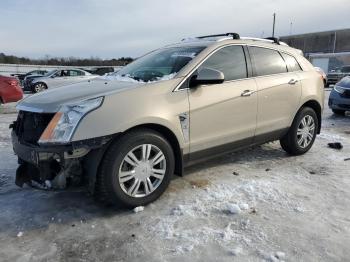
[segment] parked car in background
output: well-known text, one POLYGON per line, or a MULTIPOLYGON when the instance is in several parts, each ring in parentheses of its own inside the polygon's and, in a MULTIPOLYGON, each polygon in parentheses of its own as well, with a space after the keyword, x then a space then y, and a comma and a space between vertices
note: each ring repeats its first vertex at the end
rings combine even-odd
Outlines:
POLYGON ((327 74, 327 86, 335 84, 340 81, 343 77, 348 76, 350 75, 350 65, 345 65, 347 66, 343 66, 340 68, 335 69, 337 70, 332 71, 327 74))
POLYGON ((315 67, 316 71, 319 72, 322 77, 324 84, 325 88, 327 85, 327 74, 319 67, 315 67))
POLYGON ((89 189, 105 202, 133 207, 145 205, 157 199, 167 188, 174 174, 182 175, 183 168, 202 160, 235 150, 272 141, 279 140, 283 149, 291 155, 305 154, 313 145, 316 135, 320 133, 324 96, 323 80, 311 64, 295 49, 279 43, 278 39, 241 39, 238 34, 229 34, 199 37, 155 50, 129 64, 113 75, 57 89, 28 97, 17 106, 19 113, 17 120, 12 125, 12 143, 20 164, 16 174, 16 183, 20 186, 33 180, 37 183, 61 188, 66 186, 66 179, 88 181, 89 189))
POLYGON ((39 69, 41 70, 33 70, 27 73, 21 73, 15 74, 11 74, 11 76, 17 77, 20 81, 21 85, 22 83, 25 78, 25 77, 33 75, 39 76, 43 76, 43 75, 47 74, 47 72, 49 71, 45 70, 39 69))
POLYGON ((16 102, 22 99, 23 97, 23 92, 17 79, 13 77, 1 76, 0 74, 0 104, 3 103, 16 102))
POLYGON ((101 76, 107 74, 112 73, 114 72, 114 68, 112 67, 96 67, 89 69, 85 69, 85 71, 87 71, 91 73, 92 74, 99 75, 101 76))
POLYGON ((86 71, 79 69, 74 69, 68 68, 70 69, 64 69, 54 70, 42 77, 37 77, 29 79, 25 83, 25 87, 24 85, 25 90, 29 90, 36 93, 43 91, 49 88, 54 88, 80 82, 98 77, 98 75, 94 75, 86 71))
POLYGON ((334 113, 340 115, 344 115, 346 111, 350 111, 350 76, 347 76, 342 79, 335 85, 330 94, 328 104, 334 113))

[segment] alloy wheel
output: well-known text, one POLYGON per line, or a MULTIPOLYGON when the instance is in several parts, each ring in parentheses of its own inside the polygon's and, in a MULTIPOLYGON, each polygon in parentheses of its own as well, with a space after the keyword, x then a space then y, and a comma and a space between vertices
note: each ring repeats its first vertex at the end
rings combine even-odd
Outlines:
POLYGON ((166 159, 163 152, 156 146, 151 144, 142 144, 129 151, 124 158, 120 166, 118 174, 118 179, 121 189, 128 195, 132 197, 146 197, 156 190, 162 182, 166 171, 166 159))
POLYGON ((45 85, 41 83, 39 83, 35 85, 34 89, 36 93, 43 91, 46 89, 45 85))
POLYGON ((315 121, 313 117, 309 115, 305 115, 307 116, 304 116, 299 124, 297 131, 297 141, 298 145, 302 148, 305 148, 310 145, 314 137, 315 131, 315 121))

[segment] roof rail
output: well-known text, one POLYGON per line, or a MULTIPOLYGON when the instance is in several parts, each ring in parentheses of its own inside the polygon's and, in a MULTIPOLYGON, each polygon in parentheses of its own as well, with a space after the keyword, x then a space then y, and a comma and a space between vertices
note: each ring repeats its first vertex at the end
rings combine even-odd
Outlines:
POLYGON ((237 33, 226 33, 222 34, 218 34, 212 35, 201 36, 195 37, 199 39, 207 38, 220 37, 224 37, 224 36, 228 37, 232 37, 232 39, 236 39, 234 40, 240 39, 240 35, 237 33))
POLYGON ((267 37, 263 39, 265 39, 270 40, 277 44, 280 44, 279 38, 273 37, 267 37))
POLYGON ((260 38, 246 37, 242 37, 240 38, 244 40, 261 41, 271 43, 277 44, 280 45, 288 46, 287 44, 281 41, 279 41, 279 38, 274 37, 260 38))

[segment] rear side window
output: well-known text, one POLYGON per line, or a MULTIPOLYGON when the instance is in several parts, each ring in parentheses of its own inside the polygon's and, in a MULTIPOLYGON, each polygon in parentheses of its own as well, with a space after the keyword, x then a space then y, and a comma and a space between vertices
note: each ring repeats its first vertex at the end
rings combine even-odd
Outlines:
POLYGON ((271 75, 273 74, 286 73, 287 71, 287 67, 285 62, 279 52, 274 50, 264 48, 256 47, 249 47, 250 52, 252 56, 257 76, 271 75))
POLYGON ((284 53, 281 53, 283 58, 285 61, 287 65, 288 71, 291 72, 298 71, 302 70, 299 64, 296 59, 292 56, 284 53))
POLYGON ((221 71, 224 75, 226 81, 234 80, 238 79, 247 78, 247 68, 245 56, 242 46, 229 46, 221 49, 216 52, 203 63, 200 68, 209 68, 221 71))
POLYGON ((76 70, 69 70, 69 76, 79 76, 84 74, 80 71, 76 70))

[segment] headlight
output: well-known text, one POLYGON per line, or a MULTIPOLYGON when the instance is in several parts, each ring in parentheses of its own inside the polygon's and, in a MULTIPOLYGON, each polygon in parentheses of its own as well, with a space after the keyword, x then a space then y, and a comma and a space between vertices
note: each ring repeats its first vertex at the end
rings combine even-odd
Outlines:
POLYGON ((80 102, 75 104, 65 105, 60 108, 59 112, 56 113, 44 131, 40 138, 38 142, 41 144, 46 143, 66 143, 70 141, 75 130, 81 119, 87 114, 97 108, 101 105, 103 101, 103 97, 98 97, 100 98, 91 99, 80 102))
POLYGON ((339 86, 335 85, 334 88, 335 91, 341 94, 342 94, 346 91, 344 89, 339 86))

